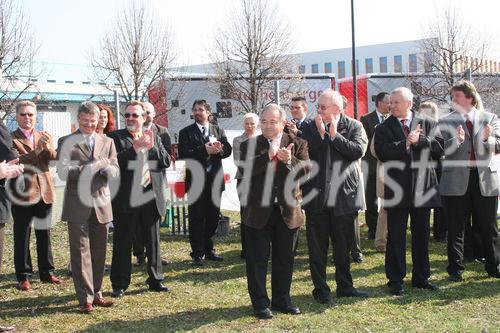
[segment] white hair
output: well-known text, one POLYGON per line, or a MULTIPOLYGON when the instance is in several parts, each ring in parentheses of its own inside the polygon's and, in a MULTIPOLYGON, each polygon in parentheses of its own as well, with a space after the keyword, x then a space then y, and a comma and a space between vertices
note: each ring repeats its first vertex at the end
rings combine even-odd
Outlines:
POLYGON ((271 103, 264 107, 264 108, 261 113, 261 118, 265 112, 268 111, 272 110, 276 110, 279 112, 280 116, 280 118, 284 121, 286 120, 287 116, 285 111, 282 107, 277 104, 273 103, 271 103))
POLYGON ((155 109, 153 104, 149 102, 143 102, 145 112, 146 111, 150 111, 151 113, 151 111, 155 112, 155 109))
POLYGON ((404 100, 409 102, 413 102, 413 94, 410 89, 409 89, 405 87, 400 87, 391 91, 391 95, 398 93, 402 95, 404 100))
POLYGON ((258 115, 252 112, 250 112, 246 113, 243 117, 243 122, 247 120, 248 119, 253 119, 255 123, 259 124, 259 119, 258 115))
POLYGON ((344 109, 344 100, 342 95, 337 91, 330 89, 328 89, 323 92, 323 95, 329 96, 332 103, 333 104, 337 106, 342 110, 344 109))

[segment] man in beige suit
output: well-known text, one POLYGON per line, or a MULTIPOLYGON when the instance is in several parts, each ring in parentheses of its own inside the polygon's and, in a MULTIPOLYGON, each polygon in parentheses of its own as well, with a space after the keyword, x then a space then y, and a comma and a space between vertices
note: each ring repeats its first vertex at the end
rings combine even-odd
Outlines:
POLYGON ((62 220, 68 221, 71 263, 74 284, 81 312, 88 313, 93 312, 93 305, 105 307, 113 306, 113 302, 104 300, 100 291, 104 273, 106 250, 106 244, 108 233, 106 224, 113 220, 110 190, 108 186, 108 178, 117 177, 119 173, 115 147, 113 140, 95 132, 99 116, 99 109, 93 102, 84 102, 79 106, 78 113, 79 130, 74 133, 60 139, 58 143, 58 160, 57 171, 61 179, 66 181, 62 216, 62 220))

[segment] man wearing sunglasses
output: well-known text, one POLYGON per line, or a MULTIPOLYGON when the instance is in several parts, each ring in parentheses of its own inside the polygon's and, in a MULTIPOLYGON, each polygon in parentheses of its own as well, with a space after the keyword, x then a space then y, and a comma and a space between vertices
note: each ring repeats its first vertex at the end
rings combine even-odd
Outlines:
POLYGON ((129 101, 124 112, 126 128, 113 132, 109 135, 115 142, 121 177, 118 192, 113 200, 114 226, 112 266, 110 277, 113 289, 112 297, 122 297, 130 284, 131 280, 131 259, 132 245, 137 224, 141 223, 142 235, 146 252, 149 290, 160 292, 166 292, 170 289, 162 284, 163 276, 161 263, 159 229, 161 217, 165 215, 164 182, 164 171, 170 164, 170 157, 163 145, 158 135, 154 135, 152 131, 143 129, 146 116, 146 111, 142 102, 138 101, 129 101))

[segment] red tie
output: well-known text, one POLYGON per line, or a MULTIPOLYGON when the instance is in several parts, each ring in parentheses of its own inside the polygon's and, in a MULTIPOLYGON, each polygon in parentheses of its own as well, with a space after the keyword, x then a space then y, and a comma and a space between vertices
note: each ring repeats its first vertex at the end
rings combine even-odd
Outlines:
POLYGON ((407 119, 404 119, 400 120, 403 127, 403 131, 405 135, 406 138, 409 135, 410 131, 409 127, 406 125, 407 119))
POLYGON ((465 123, 469 133, 470 139, 471 150, 470 153, 469 160, 474 161, 476 160, 473 143, 473 125, 467 113, 465 116, 466 119, 465 123))

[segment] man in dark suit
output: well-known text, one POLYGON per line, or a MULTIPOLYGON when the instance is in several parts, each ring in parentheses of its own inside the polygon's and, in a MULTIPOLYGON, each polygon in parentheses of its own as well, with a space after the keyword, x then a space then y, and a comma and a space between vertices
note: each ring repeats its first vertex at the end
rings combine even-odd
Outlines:
MULTIPOLYGON (((376 191, 376 178, 377 162, 368 149, 363 157, 363 162, 368 166, 368 172, 365 177, 365 199, 366 203, 365 218, 368 229, 368 239, 373 240, 375 239, 375 235, 378 217, 378 209, 376 191)), ((368 138, 368 147, 370 147, 375 131, 375 127, 384 121, 389 112, 389 94, 386 92, 381 92, 376 95, 375 101, 376 109, 372 112, 365 115, 360 119, 368 138)))
MULTIPOLYGON (((146 118, 143 127, 144 130, 151 130, 155 136, 157 135, 160 137, 162 145, 171 157, 171 138, 167 128, 153 123, 153 121, 156 115, 154 105, 148 102, 143 102, 146 112, 146 118)), ((145 249, 143 239, 142 237, 141 224, 137 224, 137 228, 134 239, 133 246, 133 254, 137 259, 136 265, 141 266, 145 261, 145 249)), ((162 258, 162 263, 167 261, 162 258)), ((163 170, 164 175, 166 170, 163 170)))
POLYGON ((131 282, 131 253, 136 224, 141 223, 144 243, 146 250, 149 289, 155 291, 169 291, 168 287, 162 285, 163 277, 161 262, 159 230, 161 217, 165 215, 164 178, 164 171, 170 164, 170 158, 161 141, 159 136, 153 134, 151 130, 143 130, 146 113, 142 102, 136 101, 129 101, 125 111, 126 129, 118 130, 110 134, 115 143, 120 170, 120 182, 118 192, 112 202, 114 217, 113 253, 110 277, 113 290, 112 297, 122 297, 131 282))
POLYGON ((96 104, 86 100, 78 107, 78 116, 79 130, 67 136, 61 137, 58 142, 58 156, 57 171, 60 178, 66 181, 61 219, 68 222, 68 228, 72 274, 76 295, 80 305, 80 311, 85 314, 93 312, 94 306, 105 307, 113 306, 113 302, 104 299, 101 290, 104 274, 108 232, 107 224, 113 220, 109 182, 111 178, 118 176, 119 171, 114 143, 110 138, 96 132, 100 111, 96 104))
POLYGON ((12 182, 9 188, 12 204, 12 214, 14 222, 14 260, 19 290, 27 291, 31 288, 29 279, 33 273, 29 243, 32 225, 35 230, 38 265, 40 280, 46 282, 54 284, 62 283, 54 274, 54 266, 50 236, 52 225, 52 205, 55 199, 55 189, 49 169, 49 162, 56 159, 56 153, 51 135, 46 132, 40 132, 35 129, 36 119, 36 105, 30 101, 19 101, 16 106, 16 118, 19 128, 12 133, 13 147, 18 156, 21 163, 28 166, 22 176, 16 180, 22 182, 22 191, 12 182))
POLYGON ((483 110, 481 99, 474 85, 469 81, 464 80, 456 83, 452 88, 452 100, 455 110, 441 119, 440 126, 445 144, 445 158, 443 164, 440 189, 443 196, 448 215, 448 247, 447 245, 449 279, 454 282, 462 281, 462 274, 466 268, 463 263, 464 251, 464 231, 465 225, 472 216, 472 223, 479 229, 485 260, 485 270, 490 277, 500 278, 500 242, 498 230, 497 214, 499 189, 498 173, 494 155, 500 153, 500 126, 496 115, 483 110))
POLYGON ((300 205, 301 195, 297 177, 308 170, 307 142, 294 136, 283 133, 286 117, 284 110, 276 104, 270 104, 261 112, 261 121, 262 135, 249 139, 241 144, 241 153, 243 180, 241 187, 243 201, 245 206, 243 222, 245 230, 246 254, 246 269, 249 292, 255 315, 261 319, 270 319, 273 315, 271 309, 290 314, 301 314, 300 309, 291 303, 290 294, 294 257, 293 251, 298 229, 303 223, 303 213, 300 205), (267 265, 272 251, 272 301, 270 302, 266 289, 267 265))
POLYGON ((319 99, 318 114, 314 123, 305 128, 303 137, 308 141, 310 159, 319 167, 317 174, 305 183, 302 188, 304 193, 304 207, 307 219, 307 236, 309 252, 309 263, 314 286, 313 295, 317 302, 329 305, 333 302, 326 279, 326 268, 329 237, 333 239, 334 262, 336 268, 335 277, 337 285, 337 297, 347 296, 364 297, 369 294, 354 288, 350 271, 350 250, 354 241, 356 219, 358 212, 364 205, 360 164, 360 160, 366 150, 368 140, 361 124, 357 121, 348 117, 343 114, 343 98, 338 92, 327 89, 319 99))
POLYGON ((439 158, 443 153, 442 141, 436 131, 436 123, 428 118, 424 118, 412 112, 413 95, 409 89, 404 87, 393 90, 390 96, 391 116, 376 128, 374 143, 376 154, 379 160, 384 162, 384 206, 387 210, 388 228, 385 264, 386 275, 389 280, 388 284, 391 294, 400 295, 404 294, 403 281, 406 274, 406 235, 408 216, 410 220, 412 239, 412 259, 413 263, 412 280, 412 287, 436 291, 437 287, 429 282, 430 272, 429 254, 428 250, 430 209, 441 206, 441 202, 435 170, 432 161, 439 158))
POLYGON ((307 118, 308 106, 307 108, 306 98, 299 96, 291 99, 290 111, 291 113, 292 119, 286 122, 284 132, 288 134, 294 135, 298 137, 302 137, 302 128, 314 121, 310 118, 307 118))
POLYGON ((209 117, 211 113, 209 104, 204 100, 196 100, 193 104, 192 111, 195 123, 183 128, 179 133, 179 159, 187 159, 186 182, 186 187, 188 191, 188 196, 197 192, 201 194, 196 198, 190 197, 188 209, 189 223, 189 237, 192 251, 193 266, 203 266, 202 259, 222 262, 223 258, 215 253, 213 238, 216 231, 219 219, 221 192, 225 189, 222 165, 222 159, 229 157, 232 149, 222 128, 209 122, 209 117), (192 169, 194 163, 199 169, 200 165, 204 173, 203 181, 193 182, 194 177, 198 177, 203 175, 193 175, 192 169), (218 193, 216 197, 212 195, 214 191, 218 193), (193 191, 194 186, 197 190, 193 191))
MULTIPOLYGON (((0 273, 2 266, 4 242, 5 226, 9 219, 10 204, 5 187, 5 179, 15 178, 21 175, 24 169, 22 164, 17 164, 19 160, 15 158, 15 155, 12 150, 13 145, 12 143, 12 139, 8 130, 1 120, 0 122, 0 273)), ((13 326, 8 326, 0 325, 0 332, 5 332, 12 331, 16 328, 13 326)))

